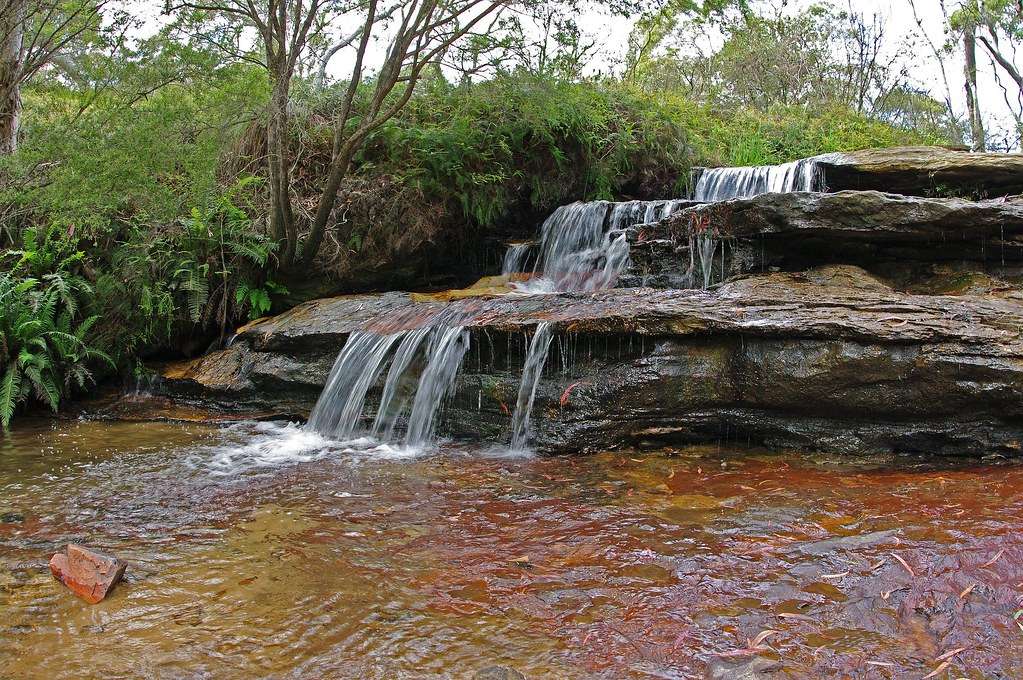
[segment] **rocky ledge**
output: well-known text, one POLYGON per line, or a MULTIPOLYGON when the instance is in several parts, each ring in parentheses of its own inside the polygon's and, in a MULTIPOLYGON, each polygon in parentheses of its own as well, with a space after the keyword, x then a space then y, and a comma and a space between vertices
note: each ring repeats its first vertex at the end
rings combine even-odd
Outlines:
MULTIPOLYGON (((778 193, 689 207, 656 224, 627 228, 632 247, 632 265, 625 284, 678 288, 692 284, 686 279, 692 256, 688 253, 695 237, 708 238, 725 245, 714 250, 713 281, 774 270, 795 271, 824 264, 854 264, 867 269, 903 290, 945 292, 951 280, 978 273, 1015 282, 1023 281, 1023 197, 978 201, 914 197, 871 191, 844 191, 836 193, 778 193)), ((1005 282, 991 280, 987 289, 1003 287, 1005 282)))
POLYGON ((796 274, 773 274, 726 283, 714 291, 634 289, 572 294, 463 299, 450 302, 417 302, 401 293, 321 299, 241 329, 232 346, 191 362, 164 367, 162 391, 176 399, 233 409, 246 408, 301 416, 312 407, 338 350, 353 331, 395 332, 432 323, 461 323, 473 329, 472 346, 442 416, 441 430, 461 438, 506 441, 527 338, 539 322, 553 322, 558 331, 538 392, 533 424, 537 448, 548 452, 714 441, 850 453, 899 452, 976 455, 993 452, 1018 455, 1023 434, 1023 301, 1018 295, 941 297, 898 293, 856 266, 831 266, 796 274))
POLYGON ((934 196, 964 196, 983 197, 1023 193, 1023 153, 979 153, 928 146, 860 150, 828 155, 820 158, 819 166, 823 173, 826 186, 832 191, 847 190, 876 190, 911 195, 934 196))

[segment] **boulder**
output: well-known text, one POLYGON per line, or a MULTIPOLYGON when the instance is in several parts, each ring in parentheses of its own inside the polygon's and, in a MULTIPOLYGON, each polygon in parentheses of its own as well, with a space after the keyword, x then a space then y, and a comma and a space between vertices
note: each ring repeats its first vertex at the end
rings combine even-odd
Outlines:
POLYGON ((90 604, 101 602, 122 578, 127 565, 121 560, 95 552, 81 545, 69 544, 64 553, 55 553, 49 563, 51 573, 69 589, 90 604))
POLYGON ((817 161, 830 191, 870 189, 910 195, 931 196, 961 196, 988 197, 1023 193, 1023 153, 979 153, 935 147, 922 146, 875 149, 838 153, 820 157, 817 161))

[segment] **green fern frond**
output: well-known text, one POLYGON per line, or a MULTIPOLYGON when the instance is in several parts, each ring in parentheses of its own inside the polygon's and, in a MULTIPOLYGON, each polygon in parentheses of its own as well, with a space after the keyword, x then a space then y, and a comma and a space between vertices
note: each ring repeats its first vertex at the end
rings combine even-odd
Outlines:
POLYGON ((0 383, 0 425, 4 431, 9 429, 10 423, 19 400, 20 387, 22 378, 21 373, 17 365, 11 364, 6 372, 2 383, 0 383))

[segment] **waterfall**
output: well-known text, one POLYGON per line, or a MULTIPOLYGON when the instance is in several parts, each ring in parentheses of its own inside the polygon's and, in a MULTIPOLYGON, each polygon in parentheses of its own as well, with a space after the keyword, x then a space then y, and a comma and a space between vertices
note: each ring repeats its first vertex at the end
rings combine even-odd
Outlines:
POLYGON ((428 443, 433 433, 437 411, 442 400, 453 387, 457 372, 469 345, 469 332, 463 327, 457 326, 450 328, 439 328, 435 330, 426 366, 421 376, 412 406, 406 438, 406 443, 413 446, 420 446, 428 443))
MULTIPOLYGON (((429 325, 393 333, 353 332, 338 354, 324 388, 308 419, 307 427, 327 437, 343 440, 365 435, 392 441, 399 426, 404 425, 404 444, 420 448, 432 439, 440 406, 453 389, 461 363, 469 347, 470 335, 455 307, 446 309, 432 319, 429 325), (381 385, 378 405, 370 423, 366 408, 372 391, 381 385)), ((506 253, 502 269, 505 274, 523 272, 535 257, 534 278, 517 286, 521 292, 534 293, 601 290, 612 286, 629 263, 629 245, 625 228, 662 219, 684 205, 686 201, 636 201, 619 203, 579 202, 558 208, 541 226, 539 244, 535 252, 531 244, 512 244, 506 253)), ((538 385, 552 342, 555 326, 550 322, 539 323, 529 344, 512 421, 512 447, 522 449, 527 445, 530 417, 538 385)))
MULTIPOLYGON (((654 222, 668 216, 687 203, 681 200, 613 202, 604 201, 578 202, 560 207, 542 224, 536 261, 530 281, 515 284, 517 289, 525 293, 582 292, 600 290, 612 287, 629 263, 627 236, 621 231, 635 225, 654 222)), ((524 272, 529 257, 520 250, 523 246, 511 246, 505 257, 503 273, 524 272)))
POLYGON ((711 202, 751 197, 765 193, 782 193, 798 191, 825 191, 824 175, 820 163, 830 156, 817 156, 780 165, 739 167, 711 168, 704 169, 699 176, 694 193, 694 200, 711 202))
POLYGON ((526 261, 530 252, 530 244, 526 243, 517 243, 515 244, 510 244, 504 256, 502 268, 502 274, 507 275, 524 271, 526 261))
POLYGON ((660 201, 633 201, 617 203, 613 205, 609 219, 609 229, 617 230, 636 225, 653 223, 667 217, 688 203, 684 200, 664 200, 660 201))
POLYGON ((326 383, 310 415, 307 426, 323 435, 341 439, 350 438, 355 434, 368 392, 382 371, 390 349, 401 337, 402 333, 383 335, 366 332, 355 332, 350 335, 335 361, 326 383))
POLYGON ((538 324, 531 340, 520 383, 515 410, 512 422, 512 435, 511 446, 513 450, 521 450, 526 448, 528 438, 530 417, 538 384, 549 350, 553 335, 553 326, 549 321, 538 324))
POLYGON ((356 332, 351 334, 335 361, 324 388, 310 415, 307 426, 320 434, 337 439, 349 439, 361 433, 391 438, 398 419, 408 409, 408 399, 399 399, 399 390, 414 379, 414 365, 417 359, 422 366, 409 413, 404 442, 410 446, 421 446, 429 442, 434 430, 437 411, 454 384, 456 375, 469 344, 469 332, 462 326, 439 325, 382 335, 370 332, 356 332), (387 374, 376 416, 370 429, 360 427, 369 390, 380 381, 386 369, 387 374))

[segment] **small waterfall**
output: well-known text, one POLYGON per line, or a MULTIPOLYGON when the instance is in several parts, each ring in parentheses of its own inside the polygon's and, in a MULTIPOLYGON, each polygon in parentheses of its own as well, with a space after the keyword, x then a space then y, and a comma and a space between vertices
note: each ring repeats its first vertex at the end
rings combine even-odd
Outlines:
POLYGON ((531 340, 519 388, 515 410, 512 422, 512 435, 511 446, 513 450, 524 450, 528 441, 530 417, 540 376, 547 358, 553 335, 553 326, 551 322, 543 322, 538 324, 531 340))
POLYGON ((609 219, 609 229, 617 230, 640 224, 647 224, 655 222, 669 216, 689 202, 684 200, 664 200, 662 201, 633 201, 617 203, 613 205, 609 219))
POLYGON ((391 438, 398 420, 408 407, 408 397, 402 398, 398 394, 414 380, 416 363, 422 365, 411 406, 404 441, 408 446, 422 446, 430 440, 434 430, 437 411, 452 387, 462 360, 469 346, 469 333, 464 327, 456 325, 426 327, 384 335, 368 332, 353 332, 339 354, 329 375, 325 386, 309 417, 307 427, 325 436, 338 439, 349 439, 361 433, 391 438), (370 389, 379 382, 386 369, 387 374, 375 419, 369 429, 360 427, 370 389))
POLYGON ((355 434, 365 403, 367 394, 382 371, 391 347, 402 338, 402 333, 382 335, 366 332, 355 332, 350 335, 334 363, 323 390, 310 415, 307 425, 315 431, 326 436, 341 439, 351 438, 355 434))
MULTIPOLYGON (((690 281, 690 285, 695 286, 695 280, 696 264, 698 260, 702 281, 702 289, 707 290, 711 285, 713 273, 714 256, 717 249, 718 241, 714 236, 706 233, 690 238, 690 267, 688 277, 690 281)), ((722 254, 722 268, 724 268, 724 248, 722 254)))
POLYGON ((456 375, 469 345, 469 332, 463 327, 458 326, 450 328, 437 328, 433 336, 426 366, 421 376, 412 406, 406 438, 406 444, 413 446, 420 446, 428 443, 433 433, 437 411, 443 399, 453 387, 456 375))
POLYGON ((593 264, 603 253, 602 245, 605 238, 605 228, 611 204, 605 201, 587 202, 578 202, 558 208, 541 226, 541 241, 539 257, 534 274, 542 273, 542 277, 546 282, 543 292, 587 289, 587 274, 594 270, 593 264))
POLYGON ((387 440, 391 440, 397 419, 407 405, 408 399, 396 400, 399 396, 399 390, 410 383, 408 369, 417 355, 421 344, 430 334, 432 329, 427 327, 406 332, 392 359, 372 429, 373 434, 387 440))
POLYGON ((510 244, 504 256, 501 274, 506 275, 524 271, 526 262, 530 252, 530 244, 526 243, 519 243, 515 244, 510 244))
POLYGON ((817 156, 780 165, 715 168, 704 169, 698 179, 694 194, 694 200, 711 202, 751 197, 766 193, 784 193, 798 191, 822 191, 826 189, 820 163, 830 156, 817 156))

